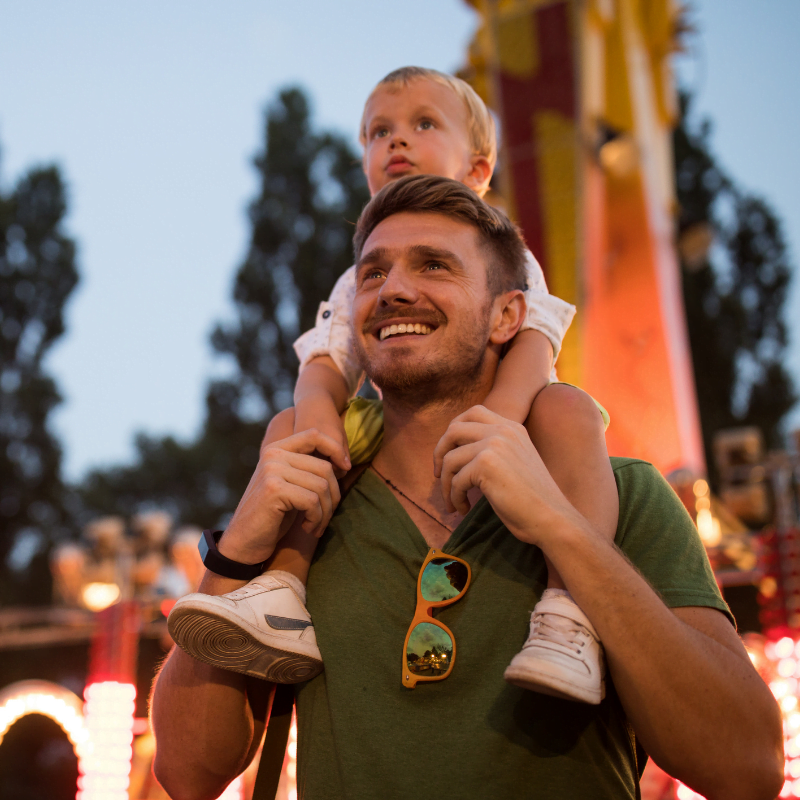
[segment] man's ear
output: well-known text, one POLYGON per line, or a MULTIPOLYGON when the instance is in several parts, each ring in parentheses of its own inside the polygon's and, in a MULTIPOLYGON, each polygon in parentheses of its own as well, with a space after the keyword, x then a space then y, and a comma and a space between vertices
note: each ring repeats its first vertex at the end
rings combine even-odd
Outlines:
POLYGON ((516 335, 525 318, 527 311, 527 307, 524 294, 521 290, 512 290, 501 294, 496 297, 493 304, 493 324, 489 341, 493 344, 503 345, 516 335))
POLYGON ((493 169, 488 159, 483 155, 476 154, 470 157, 470 170, 464 178, 462 182, 482 197, 487 190, 493 173, 493 169))

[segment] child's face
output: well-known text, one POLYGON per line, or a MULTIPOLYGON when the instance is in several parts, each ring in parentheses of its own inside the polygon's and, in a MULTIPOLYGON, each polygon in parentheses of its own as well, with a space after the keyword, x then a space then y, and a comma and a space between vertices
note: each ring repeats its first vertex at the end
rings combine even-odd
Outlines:
POLYGON ((389 182, 405 175, 432 174, 457 180, 483 194, 492 171, 487 159, 472 152, 467 127, 467 111, 462 100, 447 86, 425 79, 419 79, 402 88, 378 89, 369 100, 365 112, 366 141, 364 157, 364 168, 370 191, 373 195, 389 182))

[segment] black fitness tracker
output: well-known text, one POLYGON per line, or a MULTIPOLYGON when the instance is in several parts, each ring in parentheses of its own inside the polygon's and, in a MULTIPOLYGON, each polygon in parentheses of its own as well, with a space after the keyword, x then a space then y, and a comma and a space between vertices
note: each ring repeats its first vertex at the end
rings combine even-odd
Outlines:
POLYGON ((233 579, 249 581, 260 575, 268 561, 253 564, 246 564, 232 560, 221 554, 216 546, 224 531, 220 530, 213 531, 205 529, 198 544, 198 548, 204 566, 210 571, 221 576, 233 579))

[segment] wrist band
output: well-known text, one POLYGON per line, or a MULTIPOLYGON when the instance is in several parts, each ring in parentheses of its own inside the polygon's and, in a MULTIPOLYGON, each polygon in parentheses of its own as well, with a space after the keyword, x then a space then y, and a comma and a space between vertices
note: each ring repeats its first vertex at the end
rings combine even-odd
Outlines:
POLYGON ((219 552, 217 545, 224 531, 205 529, 197 546, 204 566, 210 571, 221 576, 238 580, 250 581, 261 574, 267 562, 266 560, 256 564, 245 564, 228 558, 219 552))

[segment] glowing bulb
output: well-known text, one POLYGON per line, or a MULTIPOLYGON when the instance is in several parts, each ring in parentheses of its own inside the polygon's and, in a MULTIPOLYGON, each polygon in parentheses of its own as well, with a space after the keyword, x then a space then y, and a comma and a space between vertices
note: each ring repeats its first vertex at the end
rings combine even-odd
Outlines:
POLYGON ((120 598, 120 587, 113 583, 106 583, 94 582, 86 585, 82 591, 82 599, 85 606, 92 611, 98 612, 114 604, 120 598))
POLYGON ((694 482, 693 487, 693 492, 695 497, 699 497, 704 496, 709 494, 709 486, 706 480, 702 479, 699 479, 694 482))
POLYGON ((708 547, 713 547, 718 545, 721 540, 721 530, 719 522, 711 513, 710 509, 698 509, 696 522, 699 535, 704 545, 708 547))
POLYGON ((775 656, 780 659, 789 657, 793 654, 795 647, 794 641, 788 637, 784 637, 775 644, 775 656))
POLYGON ((135 697, 136 691, 133 685, 109 681, 89 685, 85 691, 86 702, 85 709, 86 725, 91 737, 91 745, 79 763, 81 775, 79 782, 80 789, 77 800, 126 800, 131 766, 135 697))
POLYGON ((778 672, 781 677, 789 678, 793 676, 797 667, 797 662, 792 658, 782 658, 778 664, 778 672))

